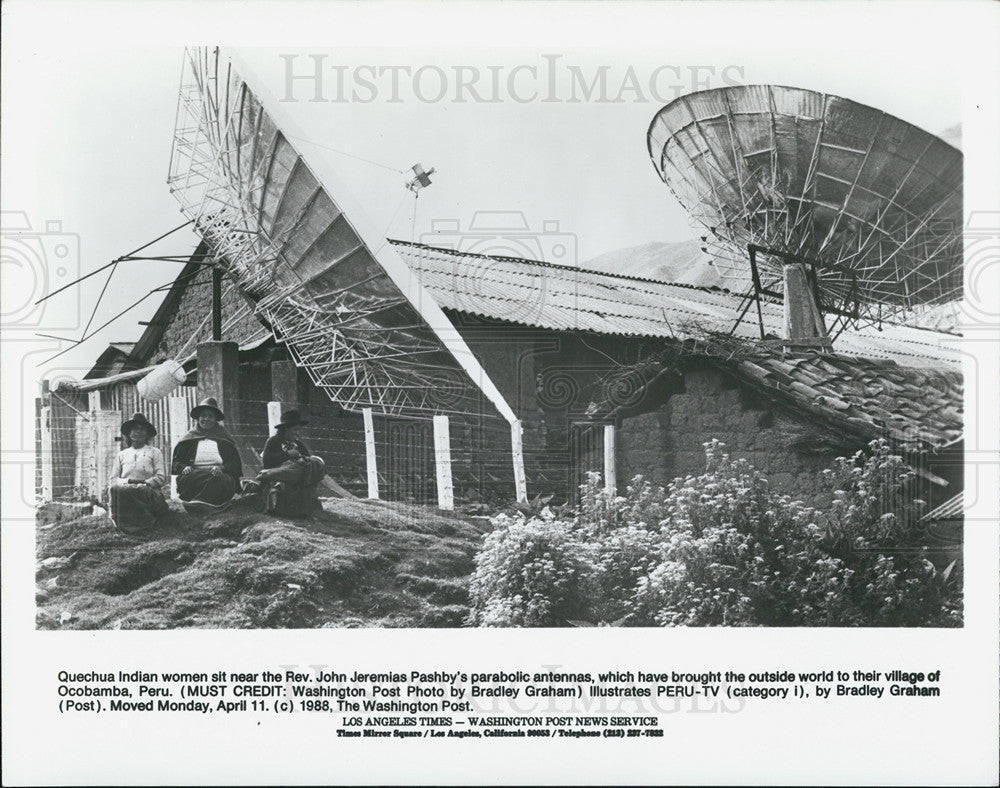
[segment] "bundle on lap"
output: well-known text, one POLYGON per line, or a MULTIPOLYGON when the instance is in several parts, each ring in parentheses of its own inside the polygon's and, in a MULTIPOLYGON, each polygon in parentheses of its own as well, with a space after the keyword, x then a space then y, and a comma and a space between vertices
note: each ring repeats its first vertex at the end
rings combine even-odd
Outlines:
POLYGON ((275 428, 276 434, 270 437, 266 443, 262 455, 263 469, 257 478, 261 485, 261 503, 263 511, 288 516, 306 515, 321 509, 315 487, 325 475, 325 465, 322 459, 312 454, 305 442, 298 438, 297 428, 309 422, 302 419, 297 411, 292 410, 284 414, 281 421, 275 428))

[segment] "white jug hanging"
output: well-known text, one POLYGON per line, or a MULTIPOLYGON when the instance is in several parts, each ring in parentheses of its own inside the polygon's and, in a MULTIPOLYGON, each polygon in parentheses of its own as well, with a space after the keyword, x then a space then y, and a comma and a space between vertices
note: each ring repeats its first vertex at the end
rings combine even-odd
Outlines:
POLYGON ((169 394, 186 380, 186 374, 181 365, 176 360, 167 360, 160 364, 139 381, 137 385, 137 392, 142 399, 149 401, 157 401, 169 394))

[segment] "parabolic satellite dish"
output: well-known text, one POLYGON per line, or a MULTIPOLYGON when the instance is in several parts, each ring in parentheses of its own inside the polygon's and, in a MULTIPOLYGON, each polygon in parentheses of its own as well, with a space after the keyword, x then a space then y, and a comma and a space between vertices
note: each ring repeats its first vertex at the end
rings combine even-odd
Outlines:
POLYGON ((687 95, 668 104, 654 117, 647 135, 649 153, 661 178, 704 230, 703 241, 722 273, 753 283, 759 293, 783 294, 783 271, 791 262, 805 265, 821 312, 838 314, 847 323, 874 322, 918 307, 958 300, 962 291, 962 153, 943 140, 879 110, 839 97, 796 88, 756 85, 715 89, 687 95))
POLYGON ((222 57, 217 50, 191 49, 186 52, 168 184, 217 260, 285 344, 296 362, 331 399, 349 409, 368 407, 383 414, 478 413, 483 395, 512 424, 513 412, 441 310, 392 247, 366 224, 363 214, 326 164, 305 160, 288 139, 302 137, 288 129, 295 124, 290 110, 259 89, 254 91, 233 65, 234 56, 222 57))

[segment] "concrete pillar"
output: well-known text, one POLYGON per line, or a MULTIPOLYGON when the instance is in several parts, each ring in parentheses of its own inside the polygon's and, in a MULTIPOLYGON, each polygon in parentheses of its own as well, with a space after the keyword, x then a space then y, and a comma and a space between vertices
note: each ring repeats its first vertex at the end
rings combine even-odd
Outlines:
POLYGON ((197 395, 199 402, 208 397, 214 397, 225 414, 227 424, 238 424, 240 419, 239 409, 238 346, 235 342, 220 342, 210 341, 199 344, 197 350, 197 395))
POLYGON ((304 402, 307 398, 306 391, 307 382, 292 360, 271 361, 272 400, 291 405, 304 402))

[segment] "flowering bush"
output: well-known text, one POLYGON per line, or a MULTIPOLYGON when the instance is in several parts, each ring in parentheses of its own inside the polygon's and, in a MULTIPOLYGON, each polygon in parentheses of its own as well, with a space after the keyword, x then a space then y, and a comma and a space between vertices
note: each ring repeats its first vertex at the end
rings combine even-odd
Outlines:
POLYGON ((766 480, 744 460, 732 461, 717 441, 706 445, 707 467, 705 475, 675 480, 667 493, 667 516, 660 524, 660 563, 646 576, 639 579, 633 596, 636 622, 665 625, 785 625, 821 622, 812 620, 842 579, 821 550, 822 531, 813 521, 813 510, 771 491, 766 480))
POLYGON ((580 617, 585 604, 583 586, 590 567, 589 550, 568 523, 540 517, 514 519, 500 514, 494 521, 495 529, 485 537, 484 546, 476 556, 476 568, 470 585, 471 623, 483 626, 557 626, 580 617))
POLYGON ((766 479, 745 460, 732 460, 718 441, 706 444, 706 473, 674 481, 667 489, 655 488, 637 476, 622 497, 608 494, 594 473, 581 488, 581 502, 573 522, 547 517, 498 518, 478 558, 472 585, 472 622, 495 626, 554 626, 577 621, 636 625, 907 626, 961 625, 961 583, 956 574, 936 570, 920 543, 919 514, 923 504, 908 494, 913 474, 882 440, 871 443, 868 452, 840 459, 825 476, 834 497, 830 511, 821 513, 771 490, 766 479))

